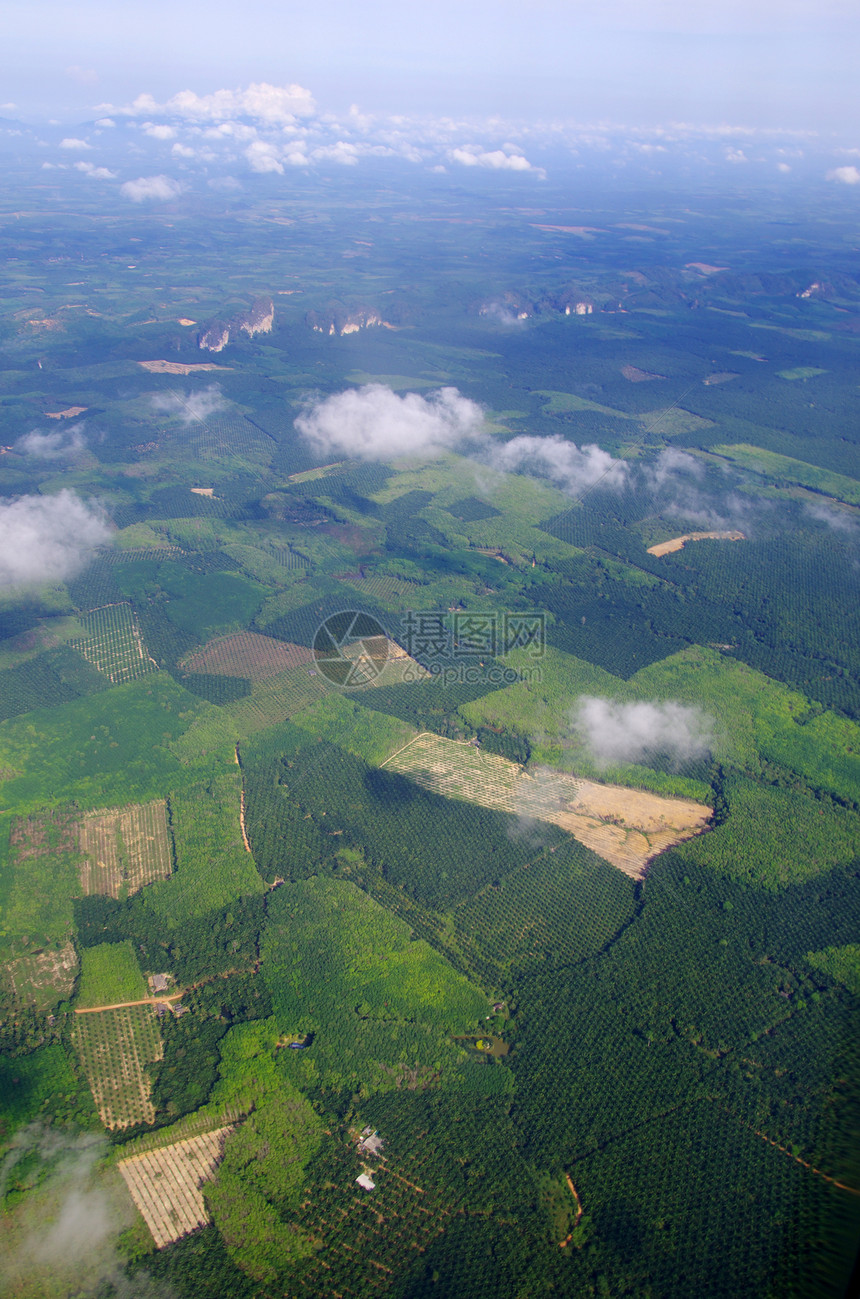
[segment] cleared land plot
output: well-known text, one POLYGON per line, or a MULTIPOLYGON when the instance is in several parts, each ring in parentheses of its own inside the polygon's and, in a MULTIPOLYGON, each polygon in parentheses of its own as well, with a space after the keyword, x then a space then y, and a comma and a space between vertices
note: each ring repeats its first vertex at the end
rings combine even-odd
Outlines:
POLYGON ((849 504, 860 505, 860 482, 856 479, 786 456, 749 444, 731 444, 727 445, 715 445, 711 449, 714 454, 725 458, 754 473, 795 484, 832 496, 849 504))
POLYGON ((711 531, 707 532, 696 532, 683 535, 649 547, 647 553, 660 557, 670 553, 674 553, 681 550, 687 541, 696 541, 708 539, 733 541, 746 540, 745 534, 739 531, 711 531))
POLYGON ((72 943, 67 943, 58 950, 49 950, 15 960, 7 966, 6 972, 16 998, 20 1003, 32 1003, 37 1010, 47 1009, 71 995, 79 961, 72 943))
POLYGON ((189 672, 250 678, 252 682, 266 680, 290 669, 314 662, 314 657, 311 649, 252 632, 242 632, 212 640, 187 659, 183 665, 189 672))
POLYGON ((636 383, 661 379, 665 379, 666 376, 643 370, 631 364, 625 364, 621 369, 622 376, 629 381, 636 383))
POLYGON ((172 872, 172 856, 165 800, 156 800, 145 804, 134 804, 126 807, 88 814, 79 824, 78 831, 80 850, 84 858, 80 867, 81 886, 85 895, 103 894, 118 898, 131 895, 153 880, 168 878, 172 872))
POLYGON ((97 1110, 105 1127, 114 1130, 154 1121, 155 1113, 150 1097, 150 1081, 146 1068, 163 1057, 163 1049, 153 1006, 145 1005, 94 1012, 75 1017, 71 1037, 90 1087, 97 1110))
POLYGON ((165 1147, 120 1161, 118 1167, 138 1208, 145 1220, 157 1247, 161 1248, 180 1239, 210 1221, 200 1188, 213 1176, 223 1156, 225 1139, 231 1128, 223 1127, 211 1132, 186 1139, 165 1147))
POLYGON ((156 665, 149 656, 144 645, 130 604, 121 603, 92 610, 79 618, 86 635, 69 642, 72 647, 114 684, 124 683, 157 670, 156 665))
POLYGON ((643 791, 608 785, 541 768, 534 776, 502 756, 483 753, 472 745, 424 733, 382 764, 411 778, 424 787, 447 797, 458 798, 497 810, 554 823, 623 872, 640 879, 649 861, 667 848, 697 834, 707 827, 712 809, 689 800, 668 798, 643 791))
POLYGON ((218 371, 228 370, 232 368, 211 363, 186 364, 175 362, 169 362, 165 360, 138 361, 137 363, 144 369, 152 373, 156 373, 176 375, 185 375, 207 371, 218 371))

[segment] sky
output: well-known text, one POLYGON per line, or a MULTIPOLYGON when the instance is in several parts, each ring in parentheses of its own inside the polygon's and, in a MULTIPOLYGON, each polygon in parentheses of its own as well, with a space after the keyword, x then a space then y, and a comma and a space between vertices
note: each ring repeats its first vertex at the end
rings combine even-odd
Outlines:
POLYGON ((86 121, 98 104, 124 105, 147 93, 160 103, 185 89, 203 95, 256 82, 306 87, 321 109, 343 114, 353 103, 366 113, 622 122, 641 127, 671 121, 814 130, 849 138, 860 132, 856 70, 860 53, 860 5, 850 0, 601 0, 432 0, 411 4, 396 0, 190 0, 75 0, 5 0, 0 115, 86 121))

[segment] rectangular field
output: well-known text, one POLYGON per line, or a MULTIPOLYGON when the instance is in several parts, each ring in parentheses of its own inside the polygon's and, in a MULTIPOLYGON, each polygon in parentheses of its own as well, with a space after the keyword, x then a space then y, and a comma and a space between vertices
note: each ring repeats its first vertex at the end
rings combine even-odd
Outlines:
POLYGON ((71 1037, 88 1081, 99 1115, 105 1127, 114 1130, 154 1121, 155 1113, 150 1097, 150 1082, 146 1067, 162 1058, 163 1049, 153 1006, 146 1005, 75 1015, 71 1037))
POLYGON ((552 822, 626 874, 640 879, 649 861, 669 847, 703 831, 711 816, 711 808, 688 800, 668 798, 645 791, 603 784, 543 768, 533 775, 504 757, 483 752, 471 744, 424 733, 382 764, 409 777, 427 789, 447 797, 458 798, 513 815, 552 822))
POLYGON ((172 871, 172 853, 165 800, 155 800, 148 803, 90 813, 79 823, 78 836, 83 860, 80 867, 81 886, 85 895, 104 894, 117 898, 129 896, 153 880, 168 878, 172 871))
POLYGON ((119 1162, 118 1167, 138 1208, 145 1220, 157 1247, 161 1249, 211 1221, 199 1188, 212 1177, 223 1156, 225 1139, 231 1127, 222 1127, 211 1132, 189 1138, 150 1152, 136 1155, 119 1162))
POLYGON ((96 609, 80 616, 85 635, 68 643, 115 685, 135 679, 157 670, 157 666, 149 656, 143 643, 131 606, 125 602, 96 609))
POLYGON ((71 994, 78 966, 78 957, 70 941, 57 950, 51 949, 29 956, 21 957, 9 963, 6 973, 16 1000, 22 1004, 31 1004, 39 1011, 48 1010, 71 994))
POLYGON ((211 641, 188 658, 183 665, 188 672, 244 677, 254 681, 263 681, 286 670, 314 662, 314 657, 311 649, 252 632, 240 632, 211 641))

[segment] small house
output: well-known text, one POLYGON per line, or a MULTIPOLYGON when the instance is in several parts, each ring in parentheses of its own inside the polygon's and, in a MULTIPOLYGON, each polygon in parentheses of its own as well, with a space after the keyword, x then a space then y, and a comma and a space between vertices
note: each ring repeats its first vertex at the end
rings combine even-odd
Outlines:
POLYGON ((367 1191, 371 1191, 375 1189, 375 1184, 367 1174, 363 1173, 355 1179, 357 1184, 367 1191))

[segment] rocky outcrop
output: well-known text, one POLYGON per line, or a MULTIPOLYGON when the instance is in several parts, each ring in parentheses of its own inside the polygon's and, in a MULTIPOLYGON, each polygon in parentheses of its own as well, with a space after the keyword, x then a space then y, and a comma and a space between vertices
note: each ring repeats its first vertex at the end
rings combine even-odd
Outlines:
POLYGON ((274 319, 274 305, 271 298, 261 297, 254 300, 249 310, 237 313, 228 319, 220 318, 211 322, 203 329, 198 337, 198 345, 201 349, 219 353, 230 341, 242 333, 247 334, 249 338, 257 334, 271 332, 274 319))
POLYGON ((363 329, 381 327, 390 329, 395 327, 376 310, 365 306, 351 310, 340 304, 333 304, 319 311, 313 310, 308 312, 304 321, 313 331, 332 336, 343 336, 359 332, 363 329))

